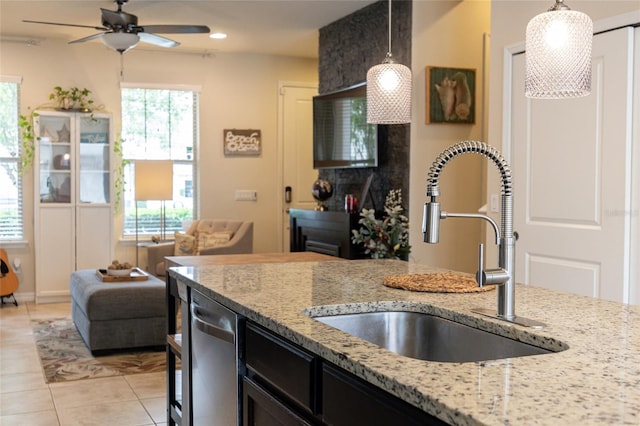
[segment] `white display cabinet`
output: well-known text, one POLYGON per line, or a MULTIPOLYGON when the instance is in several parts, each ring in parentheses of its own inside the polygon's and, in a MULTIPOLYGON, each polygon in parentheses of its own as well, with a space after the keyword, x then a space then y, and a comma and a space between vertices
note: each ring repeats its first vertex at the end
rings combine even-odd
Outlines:
POLYGON ((35 294, 37 303, 65 301, 69 299, 69 276, 75 270, 104 268, 113 261, 112 178, 112 150, 113 139, 112 118, 109 114, 48 111, 37 111, 34 121, 35 139, 34 179, 35 183, 35 243, 36 271, 35 294))

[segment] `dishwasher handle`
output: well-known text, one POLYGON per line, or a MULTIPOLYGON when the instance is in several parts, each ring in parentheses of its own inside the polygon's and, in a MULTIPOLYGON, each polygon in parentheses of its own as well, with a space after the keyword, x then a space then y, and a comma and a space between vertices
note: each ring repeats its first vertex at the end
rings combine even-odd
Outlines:
POLYGON ((199 315, 198 308, 196 305, 192 304, 191 307, 191 315, 197 329, 204 333, 233 344, 235 344, 235 334, 234 332, 214 324, 212 324, 202 319, 199 315))

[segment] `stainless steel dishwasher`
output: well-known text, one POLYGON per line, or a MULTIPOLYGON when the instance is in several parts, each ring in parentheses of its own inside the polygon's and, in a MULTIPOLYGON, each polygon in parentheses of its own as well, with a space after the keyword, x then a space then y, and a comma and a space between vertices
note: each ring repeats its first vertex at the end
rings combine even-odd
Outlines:
POLYGON ((192 290, 191 301, 191 343, 192 347, 191 372, 193 426, 233 426, 238 424, 238 391, 237 340, 238 318, 236 314, 219 303, 205 296, 196 290, 192 290))

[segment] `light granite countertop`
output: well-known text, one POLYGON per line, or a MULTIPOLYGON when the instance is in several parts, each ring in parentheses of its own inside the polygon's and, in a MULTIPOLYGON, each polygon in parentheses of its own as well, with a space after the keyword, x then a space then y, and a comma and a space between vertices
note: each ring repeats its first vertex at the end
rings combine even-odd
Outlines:
POLYGON ((462 294, 420 293, 388 288, 382 285, 383 277, 398 274, 435 272, 439 270, 415 263, 387 260, 338 261, 213 266, 172 268, 170 274, 239 313, 415 406, 453 425, 640 425, 640 307, 567 294, 536 287, 518 285, 516 289, 516 314, 548 324, 543 330, 532 330, 472 313, 471 309, 480 307, 496 309, 496 291, 462 294), (556 353, 492 361, 461 363, 428 362, 401 356, 311 319, 307 314, 313 315, 371 311, 376 310, 403 310, 430 313, 554 350, 566 349, 556 353))

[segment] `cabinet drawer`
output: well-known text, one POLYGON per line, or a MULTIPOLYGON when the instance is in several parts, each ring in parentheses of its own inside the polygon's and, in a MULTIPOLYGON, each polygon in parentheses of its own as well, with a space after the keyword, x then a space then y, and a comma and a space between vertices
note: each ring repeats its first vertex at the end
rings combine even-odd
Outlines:
POLYGON ((377 426, 400 425, 407 426, 432 425, 443 426, 447 424, 390 394, 389 394, 349 373, 330 364, 324 363, 322 369, 322 376, 323 388, 322 392, 323 404, 323 414, 322 419, 325 424, 336 426, 349 426, 358 425, 377 426))
POLYGON ((301 417, 256 383, 245 377, 243 380, 243 426, 309 426, 312 424, 301 417))
POLYGON ((316 361, 314 356, 288 342, 266 330, 247 322, 245 342, 245 355, 246 365, 249 370, 250 375, 256 375, 258 381, 274 388, 285 396, 315 414, 316 408, 314 403, 315 369, 316 361))

